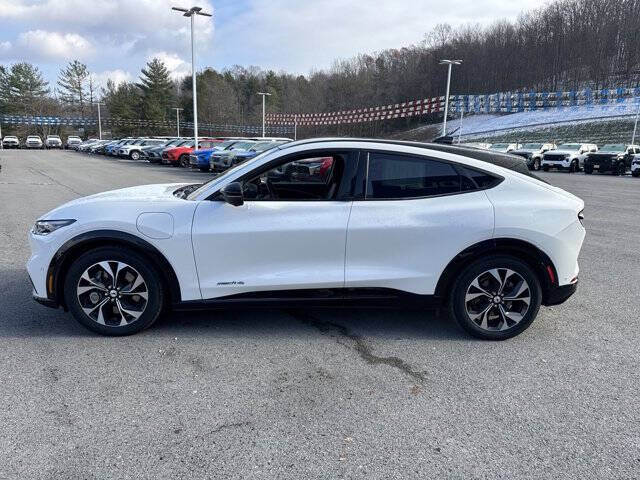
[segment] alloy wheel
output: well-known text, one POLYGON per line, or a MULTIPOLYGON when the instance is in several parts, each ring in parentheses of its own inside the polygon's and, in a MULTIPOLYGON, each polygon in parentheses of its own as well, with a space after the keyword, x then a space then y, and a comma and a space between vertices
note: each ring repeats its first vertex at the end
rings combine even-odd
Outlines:
POLYGON ((472 281, 467 289, 464 301, 466 312, 470 320, 479 328, 488 331, 503 331, 516 326, 524 317, 528 311, 531 301, 531 290, 523 276, 513 270, 506 268, 495 268, 485 271, 479 275, 472 281))
POLYGON ((128 325, 139 319, 146 309, 149 294, 146 282, 138 271, 124 262, 113 260, 106 260, 92 265, 85 270, 77 283, 76 293, 80 306, 88 318, 101 325, 118 327, 128 325))

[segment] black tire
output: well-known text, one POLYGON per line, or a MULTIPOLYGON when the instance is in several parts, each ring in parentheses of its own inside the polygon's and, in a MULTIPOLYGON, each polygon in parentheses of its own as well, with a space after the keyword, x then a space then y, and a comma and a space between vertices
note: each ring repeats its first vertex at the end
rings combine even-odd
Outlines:
POLYGON ((636 170, 632 171, 632 176, 635 178, 640 177, 640 170, 636 170))
POLYGON ((189 156, 184 154, 179 157, 178 165, 182 168, 189 168, 190 166, 189 156))
POLYGON ((616 168, 615 175, 622 176, 626 175, 626 168, 625 164, 621 162, 621 163, 618 164, 616 168))
POLYGON ((210 170, 210 168, 204 167, 199 167, 199 170, 202 172, 209 172, 210 170))
MULTIPOLYGON (((77 321, 91 331, 108 336, 122 336, 137 333, 151 326, 157 319, 163 310, 164 302, 164 294, 159 274, 148 258, 132 250, 115 246, 113 247, 102 247, 91 250, 80 256, 71 266, 66 275, 64 283, 64 298, 67 306, 77 321), (81 277, 85 271, 95 264, 111 260, 125 263, 134 269, 143 277, 146 287, 148 298, 139 318, 123 326, 112 324, 101 324, 87 315, 83 310, 78 297, 77 290, 81 277)), ((100 300, 107 302, 108 295, 104 294, 100 300)), ((112 304, 106 302, 105 307, 112 304)))
POLYGON ((540 164, 540 159, 537 158, 533 160, 533 164, 532 167, 534 171, 539 171, 541 167, 540 164))
POLYGON ((538 277, 528 265, 517 258, 506 255, 498 255, 483 258, 472 263, 463 269, 453 286, 449 302, 451 315, 462 329, 474 337, 487 340, 503 340, 514 337, 528 328, 536 318, 541 304, 542 292, 538 277), (530 302, 528 308, 519 322, 503 330, 492 330, 484 329, 472 320, 467 312, 465 301, 465 296, 473 281, 484 272, 495 268, 502 269, 509 269, 515 272, 525 280, 529 286, 530 302))
POLYGON ((577 162, 577 160, 575 160, 571 162, 568 172, 570 173, 574 173, 578 171, 579 169, 577 162))
POLYGON ((129 155, 130 159, 135 160, 137 160, 136 161, 140 159, 140 152, 136 151, 132 151, 129 155))
POLYGON ((585 164, 584 169, 584 173, 589 175, 593 173, 593 167, 591 165, 585 164))
POLYGON ((549 170, 549 166, 547 165, 543 165, 542 169, 543 169, 544 172, 548 172, 549 170))

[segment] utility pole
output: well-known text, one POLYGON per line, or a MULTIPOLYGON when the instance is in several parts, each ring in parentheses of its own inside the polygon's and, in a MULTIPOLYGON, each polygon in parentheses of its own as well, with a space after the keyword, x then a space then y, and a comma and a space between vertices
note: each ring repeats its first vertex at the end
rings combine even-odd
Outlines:
POLYGON ((102 140, 102 136, 101 119, 101 112, 100 108, 101 104, 103 106, 106 104, 98 102, 93 102, 98 108, 98 121, 99 135, 99 139, 102 140))
POLYGON ((446 136, 446 132, 448 111, 449 98, 450 94, 450 88, 452 68, 453 65, 460 65, 462 62, 462 60, 446 60, 446 59, 439 62, 440 65, 448 65, 447 82, 446 86, 445 107, 443 127, 442 136, 446 136))
POLYGON ((271 94, 269 93, 261 92, 257 92, 257 95, 261 95, 262 97, 262 135, 263 139, 266 135, 265 134, 265 100, 266 96, 271 96, 271 94))
POLYGON ((175 107, 172 109, 176 110, 176 114, 177 130, 177 137, 180 137, 180 123, 179 112, 183 110, 183 108, 179 108, 175 107))
POLYGON ((190 18, 191 34, 191 54, 192 60, 191 64, 192 70, 192 80, 193 102, 193 112, 194 134, 194 149, 198 150, 198 133, 197 110, 197 100, 196 77, 195 59, 194 36, 194 19, 196 15, 210 17, 213 15, 202 11, 201 7, 194 6, 188 9, 177 7, 172 7, 172 10, 176 11, 183 12, 183 16, 190 18))

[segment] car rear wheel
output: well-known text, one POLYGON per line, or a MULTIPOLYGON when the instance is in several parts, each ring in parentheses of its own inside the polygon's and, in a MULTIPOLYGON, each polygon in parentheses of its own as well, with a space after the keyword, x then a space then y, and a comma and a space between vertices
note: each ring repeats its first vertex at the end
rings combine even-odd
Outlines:
POLYGON ((640 177, 640 170, 635 170, 633 171, 632 172, 632 176, 636 178, 639 177, 640 177))
POLYGON ((540 307, 542 294, 539 280, 530 267, 519 259, 508 256, 496 256, 479 260, 466 267, 456 281, 453 288, 450 301, 450 312, 459 325, 468 333, 478 338, 490 340, 504 340, 519 334, 529 327, 536 317, 540 307))
POLYGON ((591 165, 585 164, 584 169, 584 173, 587 174, 592 174, 593 172, 593 167, 591 165))
POLYGON ((549 166, 547 165, 545 165, 542 167, 544 172, 548 172, 549 170, 549 166))
POLYGON ((189 168, 190 164, 189 158, 188 155, 181 155, 179 158, 179 166, 183 168, 189 168))
POLYGON ((104 247, 92 250, 82 255, 71 266, 64 281, 64 295, 67 306, 78 322, 90 330, 104 335, 119 336, 140 332, 153 324, 161 313, 163 306, 163 290, 159 275, 145 257, 133 251, 117 247, 104 247))
POLYGON ((623 176, 626 174, 626 165, 625 167, 624 163, 619 163, 616 168, 616 175, 623 176))

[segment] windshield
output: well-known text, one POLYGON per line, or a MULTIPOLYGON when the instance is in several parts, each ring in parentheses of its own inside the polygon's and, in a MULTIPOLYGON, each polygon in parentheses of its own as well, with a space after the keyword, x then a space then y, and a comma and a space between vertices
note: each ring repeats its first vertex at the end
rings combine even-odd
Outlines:
POLYGON ((265 156, 271 153, 270 150, 260 154, 245 162, 240 163, 217 175, 207 182, 201 185, 187 196, 187 200, 194 200, 199 194, 207 189, 209 185, 215 182, 221 181, 233 174, 240 169, 250 167, 261 160, 265 156))
POLYGON ((229 149, 234 150, 245 150, 249 148, 254 145, 255 145, 255 142, 249 141, 239 141, 241 142, 237 142, 229 149))
POLYGON ((26 138, 31 139, 39 139, 39 137, 37 136, 29 136, 26 138))
POLYGON ((282 144, 283 142, 261 142, 256 144, 249 150, 253 151, 258 152, 263 152, 270 149, 282 144))
POLYGON ((622 144, 606 144, 599 150, 602 152, 624 152, 626 149, 626 145, 622 144))
POLYGON ((503 143, 496 143, 498 144, 494 144, 489 148, 494 149, 505 149, 509 147, 509 144, 503 143))
POLYGON ((537 150, 542 148, 543 146, 543 144, 539 143, 528 143, 523 146, 523 149, 528 149, 537 150))
POLYGON ((578 150, 581 148, 581 144, 561 144, 558 148, 558 150, 567 150, 571 151, 578 150))
POLYGON ((61 138, 57 135, 49 135, 48 138, 53 139, 59 139, 61 138))

